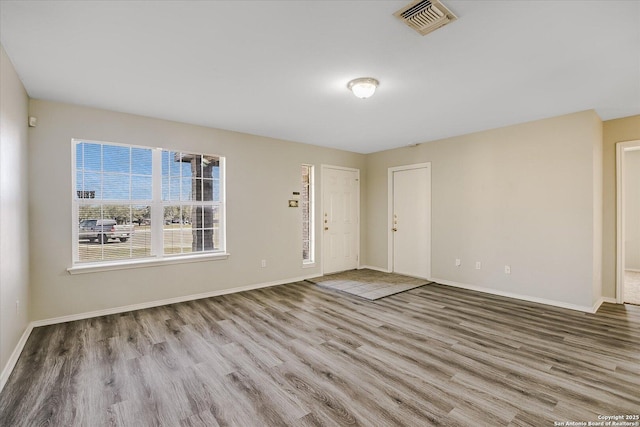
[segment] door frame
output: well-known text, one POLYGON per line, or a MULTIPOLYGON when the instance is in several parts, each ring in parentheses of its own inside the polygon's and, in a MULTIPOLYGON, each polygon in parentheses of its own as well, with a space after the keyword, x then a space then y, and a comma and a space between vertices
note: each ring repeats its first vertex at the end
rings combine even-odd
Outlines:
POLYGON ((625 189, 625 175, 624 156, 625 152, 640 150, 640 140, 630 140, 616 143, 616 220, 616 243, 617 247, 616 254, 616 302, 620 304, 624 303, 624 282, 625 260, 625 246, 624 242, 625 230, 625 217, 624 213, 625 205, 624 195, 625 189))
POLYGON ((360 198, 361 192, 360 169, 340 166, 321 164, 321 192, 322 196, 320 205, 321 209, 321 214, 316 218, 321 218, 321 220, 317 222, 321 230, 321 274, 325 274, 325 246, 324 218, 326 191, 325 180, 327 175, 326 173, 327 169, 356 172, 358 185, 356 187, 356 212, 357 216, 356 221, 357 226, 356 229, 356 268, 360 269, 360 233, 361 221, 360 198))
MULTIPOLYGON (((388 168, 388 233, 387 231, 388 237, 387 243, 388 249, 388 265, 387 272, 393 273, 394 259, 393 255, 394 251, 393 240, 393 221, 394 193, 393 176, 394 172, 414 169, 427 168, 429 183, 431 186, 431 174, 432 176, 431 161, 422 163, 392 167, 388 168)), ((431 226, 432 220, 430 215, 428 220, 427 227, 429 234, 427 237, 430 257, 432 246, 431 226)), ((431 263, 430 261, 428 276, 426 279, 431 280, 431 263)), ((431 187, 430 189, 430 196, 428 201, 430 211, 431 209, 431 187)))

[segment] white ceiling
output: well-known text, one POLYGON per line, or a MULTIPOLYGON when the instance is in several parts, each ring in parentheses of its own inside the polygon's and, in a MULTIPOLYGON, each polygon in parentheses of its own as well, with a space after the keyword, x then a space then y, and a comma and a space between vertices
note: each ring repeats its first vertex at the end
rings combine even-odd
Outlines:
POLYGON ((640 1, 465 1, 443 0, 460 19, 428 36, 421 36, 391 15, 410 0, 383 1, 0 1, 0 39, 31 97, 96 107, 366 153, 594 108, 603 120, 640 114, 640 1), (345 87, 348 80, 369 75, 381 81, 377 94, 367 100, 356 99, 345 87))

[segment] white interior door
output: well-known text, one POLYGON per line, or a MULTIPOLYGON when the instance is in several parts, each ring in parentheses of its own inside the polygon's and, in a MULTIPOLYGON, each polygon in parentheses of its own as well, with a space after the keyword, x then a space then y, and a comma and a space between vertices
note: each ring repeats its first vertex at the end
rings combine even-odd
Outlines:
POLYGON ((323 214, 322 218, 323 236, 323 273, 325 274, 358 268, 359 238, 359 170, 338 168, 326 166, 322 169, 323 175, 323 214))
POLYGON ((430 163, 389 169, 390 178, 391 207, 390 212, 391 224, 390 243, 391 249, 390 253, 393 272, 410 276, 425 278, 429 278, 431 274, 431 182, 430 163))

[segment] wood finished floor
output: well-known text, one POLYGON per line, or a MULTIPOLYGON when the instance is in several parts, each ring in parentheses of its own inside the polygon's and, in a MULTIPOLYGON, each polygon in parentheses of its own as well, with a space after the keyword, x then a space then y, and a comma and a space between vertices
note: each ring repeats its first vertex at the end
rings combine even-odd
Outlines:
POLYGON ((430 425, 491 426, 553 426, 555 421, 598 421, 598 415, 640 414, 640 307, 604 304, 596 315, 592 315, 431 284, 373 302, 302 282, 280 286, 34 329, 13 372, 0 396, 0 425, 5 426, 261 426, 426 426, 430 425))

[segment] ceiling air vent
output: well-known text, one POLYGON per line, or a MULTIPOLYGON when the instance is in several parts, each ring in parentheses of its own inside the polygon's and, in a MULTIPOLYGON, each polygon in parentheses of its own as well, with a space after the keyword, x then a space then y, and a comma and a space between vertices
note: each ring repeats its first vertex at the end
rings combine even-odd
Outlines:
POLYGON ((425 35, 457 19, 457 17, 438 0, 418 0, 408 5, 393 14, 404 21, 407 25, 423 35, 425 35))

